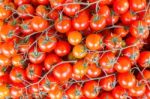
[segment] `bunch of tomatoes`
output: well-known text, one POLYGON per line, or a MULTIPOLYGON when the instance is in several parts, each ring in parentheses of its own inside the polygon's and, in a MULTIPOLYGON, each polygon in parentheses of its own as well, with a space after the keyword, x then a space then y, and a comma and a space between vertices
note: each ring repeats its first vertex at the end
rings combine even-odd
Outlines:
POLYGON ((0 0, 0 99, 150 99, 150 32, 150 0, 0 0))

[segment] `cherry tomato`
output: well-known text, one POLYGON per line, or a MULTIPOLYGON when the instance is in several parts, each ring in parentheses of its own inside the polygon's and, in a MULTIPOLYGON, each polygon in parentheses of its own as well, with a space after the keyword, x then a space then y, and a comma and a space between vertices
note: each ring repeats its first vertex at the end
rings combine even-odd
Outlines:
POLYGON ((42 5, 48 5, 49 4, 49 0, 37 0, 38 3, 42 5))
POLYGON ((10 59, 2 54, 0 54, 0 66, 9 66, 11 63, 10 59))
POLYGON ((29 4, 31 0, 14 0, 14 3, 18 6, 24 4, 29 4))
POLYGON ((24 60, 22 55, 19 54, 12 57, 12 62, 13 66, 18 67, 22 67, 23 68, 26 64, 25 60, 24 60))
POLYGON ((100 8, 98 12, 98 14, 107 18, 110 16, 110 8, 106 5, 102 5, 104 6, 100 6, 100 8))
POLYGON ((102 92, 99 98, 102 99, 115 99, 112 95, 112 94, 107 92, 103 92, 103 94, 102 92))
POLYGON ((126 26, 121 26, 123 27, 119 27, 114 29, 114 33, 121 37, 125 37, 129 32, 128 27, 126 26))
POLYGON ((144 9, 146 6, 146 0, 129 0, 129 3, 131 10, 135 11, 139 11, 144 9))
POLYGON ((48 14, 48 10, 45 5, 39 5, 38 7, 37 5, 36 11, 36 15, 40 16, 44 18, 46 18, 48 14))
POLYGON ((3 99, 4 99, 10 96, 10 91, 6 84, 2 84, 4 85, 0 85, 0 98, 3 99))

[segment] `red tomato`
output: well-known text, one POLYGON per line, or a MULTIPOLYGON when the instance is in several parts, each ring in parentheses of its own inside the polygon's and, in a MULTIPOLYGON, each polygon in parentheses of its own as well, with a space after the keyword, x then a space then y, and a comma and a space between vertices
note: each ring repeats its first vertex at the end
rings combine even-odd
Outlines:
POLYGON ((29 4, 31 0, 14 0, 14 3, 18 6, 24 4, 29 4))
POLYGON ((121 37, 125 37, 129 32, 129 30, 127 26, 121 26, 123 27, 116 28, 114 29, 114 33, 121 37))
POLYGON ((100 8, 98 12, 99 15, 102 16, 106 17, 107 19, 110 15, 110 8, 106 5, 102 5, 104 6, 100 6, 100 8))
POLYGON ((112 95, 112 94, 107 92, 103 92, 103 94, 102 92, 99 98, 100 99, 115 99, 112 95))
POLYGON ((22 67, 23 68, 26 64, 26 62, 24 60, 22 55, 18 54, 19 55, 16 55, 12 57, 12 62, 13 66, 18 67, 22 67))
POLYGON ((12 98, 16 99, 20 97, 24 94, 25 90, 23 86, 17 86, 13 87, 13 85, 10 89, 10 93, 12 98))
POLYGON ((37 5, 36 11, 36 15, 40 16, 44 18, 46 18, 48 14, 48 10, 45 5, 39 5, 38 7, 37 5))
POLYGON ((38 3, 42 5, 48 5, 49 4, 49 0, 37 0, 38 3))
POLYGON ((144 9, 146 6, 146 0, 129 0, 129 3, 131 10, 135 11, 139 11, 144 9))
POLYGON ((0 66, 9 66, 11 63, 10 59, 2 54, 0 54, 0 66))

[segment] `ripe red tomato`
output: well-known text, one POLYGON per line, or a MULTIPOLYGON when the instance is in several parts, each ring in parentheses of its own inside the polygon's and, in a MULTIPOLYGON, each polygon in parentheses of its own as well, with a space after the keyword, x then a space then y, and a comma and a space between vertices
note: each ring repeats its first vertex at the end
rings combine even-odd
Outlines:
POLYGON ((54 90, 50 90, 48 93, 48 97, 51 99, 61 99, 63 96, 63 90, 57 86, 56 86, 54 90))
POLYGON ((49 0, 37 0, 38 3, 42 5, 48 5, 49 4, 49 0))
POLYGON ((66 16, 61 16, 60 14, 60 17, 56 19, 55 24, 55 28, 58 32, 63 33, 64 33, 68 32, 71 28, 71 19, 70 18, 66 16))
MULTIPOLYGON (((11 15, 12 11, 8 9, 7 10, 4 6, 0 6, 0 19, 3 20, 7 18, 11 15)), ((5 5, 9 5, 11 4, 7 4, 5 5)), ((3 2, 3 4, 4 4, 4 3, 3 2)))
POLYGON ((139 38, 146 39, 148 37, 149 33, 148 27, 147 23, 146 23, 143 21, 136 21, 132 22, 132 23, 130 27, 130 31, 129 29, 131 35, 134 37, 139 38))
POLYGON ((26 69, 26 74, 28 79, 34 81, 36 81, 40 79, 42 72, 42 66, 40 65, 32 64, 28 64, 27 68, 26 69))
POLYGON ((110 91, 114 89, 116 85, 116 81, 115 78, 116 80, 115 76, 111 76, 101 79, 99 84, 101 88, 105 91, 110 91))
POLYGON ((126 73, 120 73, 118 74, 118 78, 117 79, 120 86, 124 88, 129 88, 127 89, 134 87, 136 83, 136 79, 134 75, 133 74, 129 72, 124 72, 126 73))
POLYGON ((92 53, 87 53, 87 54, 84 59, 87 61, 88 61, 89 64, 97 64, 97 60, 98 61, 100 56, 99 53, 95 52, 90 52, 92 53))
POLYGON ((123 27, 119 27, 114 29, 114 33, 121 37, 123 37, 127 36, 127 35, 129 32, 129 30, 127 26, 121 26, 123 27))
POLYGON ((36 11, 36 15, 38 16, 42 16, 40 17, 46 18, 48 14, 48 10, 45 5, 40 5, 38 7, 37 5, 36 11))
POLYGON ((26 74, 24 69, 19 67, 13 67, 9 75, 12 82, 17 83, 21 83, 25 82, 26 78, 26 74))
POLYGON ((107 92, 102 92, 99 98, 102 99, 115 99, 112 95, 111 93, 107 92))
POLYGON ((12 57, 12 62, 13 66, 18 67, 22 67, 23 68, 26 64, 26 62, 24 60, 22 55, 18 54, 12 57))
POLYGON ((150 65, 150 51, 144 51, 142 52, 141 52, 139 57, 137 61, 138 64, 142 67, 149 67, 150 65))
POLYGON ((86 97, 91 98, 96 98, 99 94, 99 87, 97 82, 95 81, 89 81, 85 83, 83 87, 83 93, 86 97))
POLYGON ((2 54, 0 54, 0 66, 9 66, 11 63, 10 59, 2 54))
POLYGON ((48 29, 48 24, 47 20, 46 20, 39 16, 34 16, 36 17, 33 17, 31 21, 31 25, 34 30, 38 32, 40 32, 46 29, 47 27, 48 29))
POLYGON ((70 52, 71 48, 71 47, 68 42, 64 41, 58 41, 54 50, 57 55, 63 57, 61 56, 65 56, 70 52))
POLYGON ((72 67, 70 63, 63 63, 65 64, 61 64, 55 67, 53 71, 54 77, 55 77, 61 82, 65 82, 69 80, 71 76, 72 72, 72 67))
POLYGON ((10 91, 7 85, 5 84, 1 85, 0 86, 0 98, 3 99, 8 98, 6 97, 10 96, 10 91))
POLYGON ((144 9, 146 6, 146 0, 129 0, 129 3, 131 10, 135 11, 139 11, 144 9))
POLYGON ((31 0, 14 0, 14 3, 18 6, 24 4, 29 4, 31 0))
POLYGON ((114 66, 115 70, 120 73, 126 72, 130 70, 131 68, 131 62, 129 58, 125 56, 120 56, 114 66))
POLYGON ((104 6, 100 6, 100 8, 98 12, 99 15, 102 16, 106 17, 107 19, 110 15, 110 8, 106 5, 102 5, 104 6))
POLYGON ((55 54, 53 53, 51 53, 47 55, 44 61, 44 65, 46 69, 46 70, 50 70, 52 67, 54 65, 61 61, 61 58, 55 54))
POLYGON ((113 8, 116 13, 121 14, 122 14, 128 11, 129 7, 129 3, 128 0, 115 0, 113 3, 113 8))
POLYGON ((66 0, 49 0, 51 8, 56 8, 54 9, 61 10, 63 8, 62 4, 64 4, 66 0))
POLYGON ((16 99, 22 96, 25 91, 24 86, 17 86, 13 87, 13 85, 10 89, 10 93, 11 97, 16 99))

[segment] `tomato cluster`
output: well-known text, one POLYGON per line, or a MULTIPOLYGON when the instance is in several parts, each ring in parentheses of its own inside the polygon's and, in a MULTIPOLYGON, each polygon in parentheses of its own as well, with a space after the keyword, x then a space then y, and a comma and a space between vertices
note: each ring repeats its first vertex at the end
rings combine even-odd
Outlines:
POLYGON ((10 98, 11 99, 150 99, 150 32, 150 0, 0 0, 0 99, 10 98))

